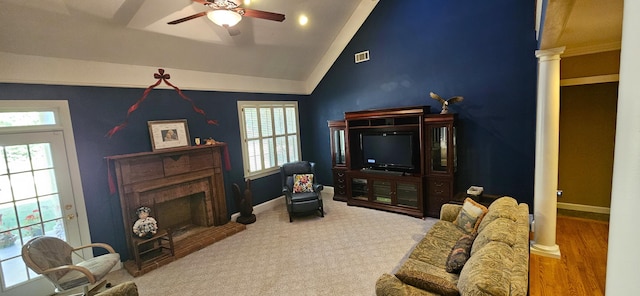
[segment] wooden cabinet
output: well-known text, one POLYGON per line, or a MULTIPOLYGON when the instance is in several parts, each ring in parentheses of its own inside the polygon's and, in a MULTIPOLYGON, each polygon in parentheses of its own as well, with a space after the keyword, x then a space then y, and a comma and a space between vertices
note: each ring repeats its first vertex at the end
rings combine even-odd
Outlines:
POLYGON ((426 216, 439 218, 441 206, 446 203, 450 202, 452 198, 453 186, 453 182, 449 178, 435 177, 428 177, 427 180, 428 193, 427 198, 426 216))
POLYGON ((333 200, 346 201, 347 199, 347 195, 346 172, 347 168, 346 139, 346 125, 344 120, 340 120, 338 121, 328 121, 328 125, 330 130, 330 135, 331 153, 333 177, 334 195, 333 200))
POLYGON ((455 114, 431 114, 424 117, 424 125, 427 153, 426 157, 427 179, 427 204, 426 215, 432 217, 439 217, 440 209, 443 204, 447 203, 453 199, 455 175, 457 164, 456 145, 455 122, 456 117, 455 114))
POLYGON ((425 175, 423 143, 424 139, 423 122, 424 116, 430 111, 428 106, 411 107, 350 112, 345 113, 346 128, 347 168, 346 175, 347 193, 347 204, 366 207, 401 213, 417 217, 424 217, 424 188, 425 175))
POLYGON ((347 201, 347 189, 346 168, 333 168, 333 177, 334 195, 333 199, 341 201, 347 201))
POLYGON ((358 171, 347 171, 348 194, 348 205, 362 206, 402 213, 417 217, 423 217, 422 178, 413 176, 403 175, 389 175, 382 173, 370 173, 358 171))
POLYGON ((438 217, 442 204, 449 202, 453 197, 457 162, 455 130, 456 114, 430 114, 428 106, 346 112, 344 121, 329 121, 331 135, 332 159, 335 195, 334 199, 346 200, 348 204, 386 210, 421 217, 427 216, 438 217))

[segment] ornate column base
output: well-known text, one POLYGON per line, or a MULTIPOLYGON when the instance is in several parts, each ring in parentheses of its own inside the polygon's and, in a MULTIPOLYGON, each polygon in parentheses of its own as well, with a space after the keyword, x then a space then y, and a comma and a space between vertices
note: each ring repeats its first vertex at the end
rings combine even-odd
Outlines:
POLYGON ((548 257, 559 259, 561 258, 561 253, 558 245, 549 246, 538 244, 534 241, 530 241, 530 253, 533 254, 548 257))

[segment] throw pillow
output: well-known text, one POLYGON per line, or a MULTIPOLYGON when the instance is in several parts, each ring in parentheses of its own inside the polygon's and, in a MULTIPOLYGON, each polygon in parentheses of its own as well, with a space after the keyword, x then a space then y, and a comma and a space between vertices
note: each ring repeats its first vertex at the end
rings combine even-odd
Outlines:
POLYGON ((435 275, 415 270, 402 270, 396 273, 396 277, 406 284, 440 295, 447 296, 459 296, 460 294, 456 285, 452 282, 435 275))
POLYGON ((468 234, 462 236, 455 244, 452 249, 447 258, 446 265, 446 271, 450 273, 460 273, 464 265, 470 256, 470 251, 473 244, 475 238, 475 234, 468 234))
POLYGON ((312 192, 313 192, 313 181, 314 175, 312 174, 294 174, 294 176, 293 193, 312 192))
POLYGON ((457 217, 453 222, 454 224, 468 233, 475 233, 481 221, 484 216, 488 211, 486 207, 476 202, 470 198, 466 198, 463 205, 461 210, 457 217))

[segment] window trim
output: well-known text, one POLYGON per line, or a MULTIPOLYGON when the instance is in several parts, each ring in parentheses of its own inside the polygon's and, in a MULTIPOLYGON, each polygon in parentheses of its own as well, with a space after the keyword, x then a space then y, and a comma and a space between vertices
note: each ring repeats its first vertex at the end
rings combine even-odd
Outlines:
MULTIPOLYGON (((298 101, 237 101, 237 106, 241 140, 243 164, 243 174, 245 179, 249 179, 253 180, 280 172, 279 171, 280 167, 277 163, 277 158, 275 161, 276 165, 273 167, 254 172, 250 172, 250 166, 248 152, 248 145, 246 130, 246 124, 243 109, 255 107, 258 108, 263 107, 293 107, 295 112, 295 117, 297 145, 296 150, 299 159, 301 159, 301 146, 299 116, 298 101)), ((264 139, 261 135, 262 131, 259 130, 260 135, 258 139, 262 148, 262 139, 264 139)), ((275 120, 272 120, 271 123, 272 128, 274 128, 275 120)), ((271 136, 266 138, 273 138, 275 142, 275 133, 271 136)), ((289 145, 287 145, 287 155, 289 155, 289 145)), ((264 159, 260 159, 263 166, 264 164, 264 159)), ((273 119, 274 115, 272 111, 271 115, 273 119)), ((258 112, 258 120, 260 120, 260 116, 258 112)), ((261 157, 265 157, 261 151, 261 157)))

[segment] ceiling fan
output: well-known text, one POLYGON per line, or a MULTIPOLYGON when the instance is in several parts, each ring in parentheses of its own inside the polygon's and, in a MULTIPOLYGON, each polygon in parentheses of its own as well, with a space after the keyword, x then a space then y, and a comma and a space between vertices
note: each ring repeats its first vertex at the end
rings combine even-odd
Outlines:
POLYGON ((257 18, 281 22, 285 20, 285 15, 277 13, 244 8, 233 1, 229 0, 191 0, 204 5, 210 8, 212 10, 202 12, 169 22, 168 24, 173 25, 201 17, 205 15, 214 23, 227 29, 230 35, 233 36, 240 34, 240 31, 231 27, 235 26, 242 18, 242 16, 257 18))

